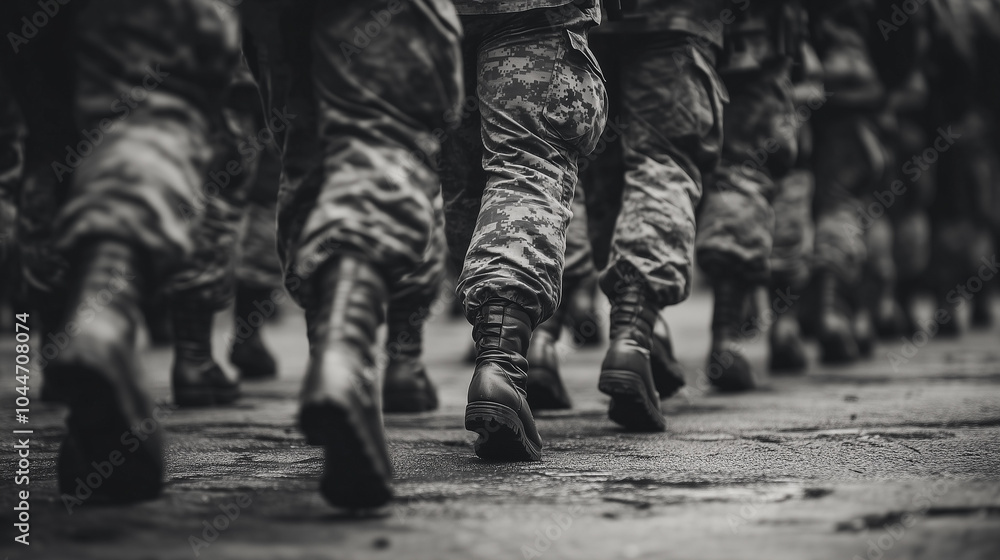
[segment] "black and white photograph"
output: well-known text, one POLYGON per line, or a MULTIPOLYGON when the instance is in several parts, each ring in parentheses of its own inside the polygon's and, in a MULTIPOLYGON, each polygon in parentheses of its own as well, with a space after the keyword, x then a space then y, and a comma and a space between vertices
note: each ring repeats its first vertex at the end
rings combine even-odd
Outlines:
POLYGON ((998 560, 1000 552, 1000 0, 0 0, 0 560, 998 560))

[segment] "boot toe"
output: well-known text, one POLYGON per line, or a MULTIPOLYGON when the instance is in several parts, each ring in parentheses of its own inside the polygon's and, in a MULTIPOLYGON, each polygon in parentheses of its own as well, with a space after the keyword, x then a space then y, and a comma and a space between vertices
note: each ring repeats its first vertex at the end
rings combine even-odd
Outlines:
POLYGON ((244 341, 243 343, 234 344, 230 357, 230 362, 239 370, 241 379, 250 380, 259 380, 272 379, 277 376, 277 365, 273 356, 261 342, 244 341))
POLYGON ((383 411, 387 413, 412 413, 432 411, 438 408, 438 399, 436 389, 427 375, 426 370, 420 360, 394 361, 387 368, 382 390, 383 398, 383 411))
POLYGON ((664 431, 667 426, 660 407, 660 396, 655 388, 650 363, 650 352, 629 338, 614 339, 602 365, 598 389, 611 397, 608 414, 609 418, 630 431, 664 431))
POLYGON ((757 387, 753 370, 749 362, 740 350, 728 348, 713 351, 713 357, 708 361, 709 382, 719 391, 725 393, 732 393, 750 391, 757 387))

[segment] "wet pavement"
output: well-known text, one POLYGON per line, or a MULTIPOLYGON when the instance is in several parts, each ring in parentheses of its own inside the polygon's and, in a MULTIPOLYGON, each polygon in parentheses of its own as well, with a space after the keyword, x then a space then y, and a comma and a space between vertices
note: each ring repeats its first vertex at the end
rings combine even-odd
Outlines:
MULTIPOLYGON (((968 333, 962 340, 933 339, 918 348, 899 341, 881 344, 871 361, 844 368, 813 367, 806 376, 763 379, 761 390, 741 396, 713 394, 699 376, 708 346, 709 297, 701 293, 668 313, 679 358, 689 369, 689 387, 665 403, 669 430, 663 434, 624 434, 606 419, 606 399, 595 389, 602 349, 563 347, 564 376, 575 402, 572 411, 537 414, 544 445, 541 463, 489 464, 476 458, 462 420, 470 368, 463 360, 472 329, 463 321, 437 317, 429 329, 426 360, 443 402, 436 413, 387 416, 389 446, 396 472, 396 502, 381 510, 357 516, 328 507, 316 490, 322 467, 322 450, 306 446, 294 423, 298 385, 307 359, 302 318, 290 310, 264 334, 280 361, 279 380, 244 385, 244 397, 233 407, 196 410, 164 408, 163 424, 168 434, 167 486, 160 499, 126 507, 73 507, 69 512, 55 486, 55 461, 64 409, 38 402, 39 375, 31 379, 30 547, 14 543, 17 459, 9 442, 0 456, 0 558, 102 559, 189 558, 252 559, 375 558, 731 559, 735 558, 844 559, 997 559, 1000 550, 1000 330, 968 333), (889 351, 909 361, 891 364, 889 351)), ((169 403, 168 350, 152 349, 143 352, 152 393, 169 403)), ((14 439, 14 382, 6 365, 0 387, 0 428, 7 443, 14 439)), ((13 364, 13 342, 8 331, 0 340, 0 363, 13 364)), ((767 351, 761 342, 748 342, 748 352, 761 370, 767 351)), ((218 320, 218 347, 225 344, 226 331, 218 320)))

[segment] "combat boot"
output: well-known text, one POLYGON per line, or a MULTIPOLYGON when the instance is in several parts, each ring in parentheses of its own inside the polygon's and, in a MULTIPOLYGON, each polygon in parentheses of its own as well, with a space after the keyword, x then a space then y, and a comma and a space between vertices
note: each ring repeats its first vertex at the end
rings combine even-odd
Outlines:
POLYGON ((552 409, 550 410, 568 409, 572 406, 568 393, 560 377, 560 368, 557 344, 562 332, 563 306, 562 304, 555 314, 540 325, 533 333, 527 354, 528 366, 527 395, 529 406, 534 410, 552 409))
POLYGON ((273 356, 264 343, 261 333, 262 326, 266 317, 261 317, 260 321, 252 321, 251 316, 261 313, 254 304, 264 302, 268 303, 273 311, 277 305, 271 301, 271 288, 252 288, 241 285, 236 290, 235 312, 236 330, 237 336, 233 343, 230 355, 230 361, 239 371, 242 380, 263 380, 277 377, 277 365, 273 356), (244 333, 244 329, 250 332, 244 333))
POLYGON ((388 320, 388 336, 386 349, 389 359, 385 372, 383 388, 383 412, 422 412, 434 410, 438 407, 438 399, 436 390, 428 376, 422 359, 424 315, 421 310, 427 308, 418 303, 403 301, 393 301, 389 303, 388 320))
POLYGON ((211 339, 214 311, 195 301, 188 301, 183 298, 174 298, 172 315, 175 339, 174 344, 174 360, 171 372, 172 387, 175 405, 188 407, 210 406, 220 404, 230 404, 238 398, 240 393, 238 381, 230 380, 212 356, 212 343, 211 339))
POLYGON ((666 425, 660 406, 660 397, 653 378, 651 359, 653 329, 657 319, 657 311, 642 286, 626 286, 611 298, 610 346, 602 365, 598 389, 611 397, 608 414, 611 420, 631 431, 665 431, 666 425))
POLYGON ((790 310, 788 312, 778 315, 770 329, 769 336, 769 370, 776 374, 800 374, 806 370, 808 363, 797 314, 790 310))
POLYGON ((756 384, 751 366, 745 355, 740 341, 741 327, 745 318, 744 311, 749 289, 744 282, 734 279, 719 279, 714 283, 713 290, 714 295, 712 325, 712 341, 707 368, 710 383, 722 392, 738 392, 752 390, 756 384))
POLYGON ((46 381, 54 398, 68 404, 67 434, 60 448, 57 468, 60 491, 65 495, 76 496, 79 485, 97 475, 101 480, 87 501, 121 503, 155 498, 161 490, 164 470, 162 455, 163 430, 150 399, 140 385, 141 368, 136 348, 137 330, 142 323, 141 304, 148 274, 131 247, 118 241, 96 240, 80 249, 69 276, 75 280, 60 324, 76 323, 79 329, 45 368, 46 381), (88 320, 69 314, 85 312, 90 315, 88 320))
POLYGON ((531 326, 527 313, 518 305, 503 299, 491 299, 477 310, 473 334, 477 350, 477 361, 469 389, 465 420, 466 429, 480 434, 474 445, 475 453, 483 459, 501 461, 532 461, 540 459, 542 444, 526 396, 528 375, 526 355, 531 335, 531 326))
POLYGON ((825 271, 819 275, 819 311, 818 338, 820 346, 820 361, 829 364, 848 363, 857 361, 860 353, 854 334, 850 311, 841 293, 840 283, 833 273, 825 271))
POLYGON ((306 310, 310 355, 300 400, 299 423, 308 444, 325 447, 325 469, 321 483, 321 494, 334 506, 356 509, 378 507, 390 501, 392 469, 385 439, 381 406, 372 352, 377 330, 383 320, 387 298, 385 282, 370 264, 352 256, 343 256, 316 273, 318 304, 306 310))
POLYGON ((597 324, 597 275, 595 274, 584 279, 576 286, 566 290, 568 297, 564 304, 561 321, 572 331, 574 344, 583 347, 594 347, 599 346, 603 343, 602 331, 597 324))
POLYGON ((651 368, 654 384, 661 400, 673 396, 686 384, 684 370, 676 359, 673 351, 672 340, 668 324, 661 314, 657 314, 652 336, 651 361, 651 368))

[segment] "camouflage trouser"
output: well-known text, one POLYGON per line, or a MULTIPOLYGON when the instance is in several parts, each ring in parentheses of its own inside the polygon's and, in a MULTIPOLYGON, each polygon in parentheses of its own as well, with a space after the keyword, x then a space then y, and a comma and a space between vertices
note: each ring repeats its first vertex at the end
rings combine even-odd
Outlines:
MULTIPOLYGON (((151 3, 126 0, 92 0, 86 4, 60 4, 60 10, 37 35, 0 55, 2 63, 30 133, 26 147, 26 183, 20 203, 26 276, 36 289, 49 290, 65 281, 66 260, 86 239, 113 238, 135 245, 151 267, 153 280, 168 276, 190 254, 194 246, 184 211, 191 206, 218 149, 212 138, 224 127, 222 110, 223 94, 238 57, 236 20, 219 11, 210 0, 163 0, 151 3)), ((34 0, 8 0, 0 8, 0 19, 7 28, 40 10, 34 0)))
POLYGON ((465 83, 470 95, 462 105, 462 126, 444 141, 441 163, 448 243, 451 256, 465 259, 457 289, 471 322, 478 307, 494 298, 506 299, 524 307, 534 326, 551 316, 560 300, 566 245, 566 235, 577 178, 577 158, 593 150, 606 120, 606 95, 599 68, 587 45, 587 29, 594 23, 574 5, 570 9, 536 10, 519 13, 462 17, 466 35, 463 45, 465 83))
MULTIPOLYGON (((961 136, 951 141, 955 144, 939 149, 944 145, 935 138, 928 140, 927 147, 936 149, 939 153, 936 165, 939 188, 935 194, 930 213, 933 234, 931 262, 925 277, 933 290, 940 296, 954 289, 957 284, 965 285, 969 278, 976 277, 984 264, 991 263, 996 250, 994 235, 1000 230, 1000 215, 997 191, 997 183, 1000 171, 995 152, 997 131, 990 130, 986 111, 978 107, 972 107, 952 126, 940 127, 961 136)), ((913 175, 914 169, 931 168, 930 158, 925 158, 922 165, 909 168, 913 175)))
POLYGON ((769 279, 769 258, 772 250, 774 227, 774 211, 771 204, 777 189, 776 181, 785 175, 796 158, 797 148, 795 119, 787 64, 776 60, 758 70, 725 76, 732 102, 725 108, 722 161, 716 172, 706 183, 705 194, 699 216, 696 250, 698 262, 710 278, 723 276, 735 277, 754 284, 769 279))
MULTIPOLYGON (((813 216, 813 200, 815 188, 815 179, 810 165, 812 154, 812 127, 803 119, 799 124, 797 144, 799 148, 795 167, 777 182, 775 196, 771 204, 775 216, 772 251, 769 260, 771 275, 771 285, 781 290, 788 288, 798 292, 805 289, 810 281, 814 248, 815 226, 813 216)), ((798 107, 806 107, 819 101, 819 97, 795 99, 798 107)), ((822 91, 821 84, 812 84, 818 92, 822 91)))
POLYGON ((717 166, 722 140, 722 113, 727 94, 714 69, 715 52, 697 44, 682 33, 654 33, 636 37, 602 36, 597 52, 610 77, 613 116, 603 140, 621 147, 604 149, 594 164, 592 177, 597 196, 621 199, 613 231, 602 232, 611 235, 608 263, 600 277, 601 288, 610 298, 626 284, 642 283, 654 294, 661 307, 681 302, 690 294, 695 234, 695 209, 702 194, 702 176, 717 166), (600 160, 621 157, 621 166, 600 160))
POLYGON ((454 113, 461 95, 459 38, 461 29, 452 4, 446 0, 367 1, 347 0, 336 2, 255 0, 241 6, 255 51, 260 54, 262 82, 271 84, 266 93, 272 110, 288 114, 289 129, 278 136, 284 147, 285 178, 278 195, 278 245, 285 273, 285 285, 298 303, 307 307, 317 298, 312 275, 329 261, 345 254, 358 255, 377 267, 393 293, 398 291, 405 275, 412 273, 424 262, 435 224, 433 199, 439 191, 439 182, 429 162, 444 132, 445 116, 454 113), (364 29, 378 29, 365 35, 364 29))
MULTIPOLYGON (((822 110, 814 120, 815 146, 813 157, 813 167, 816 179, 815 210, 816 219, 815 258, 815 269, 832 273, 845 285, 855 285, 860 281, 869 261, 869 236, 883 237, 889 234, 881 222, 889 220, 883 215, 885 208, 876 204, 881 211, 870 212, 872 195, 882 183, 886 162, 871 116, 860 110, 830 107, 822 110)), ((878 247, 886 247, 884 239, 878 242, 878 247)))
POLYGON ((195 248, 193 256, 171 280, 167 293, 173 300, 196 304, 209 309, 222 309, 233 297, 236 277, 256 287, 276 287, 281 285, 275 238, 277 189, 281 170, 280 153, 262 110, 260 93, 248 66, 245 61, 232 76, 226 103, 226 113, 229 130, 217 137, 218 151, 226 156, 214 160, 194 206, 185 213, 191 219, 199 218, 193 233, 195 248))
POLYGON ((593 253, 589 236, 589 226, 586 203, 586 198, 581 180, 577 184, 571 208, 572 216, 567 230, 566 239, 565 264, 563 274, 563 294, 568 295, 574 290, 585 280, 596 274, 593 258, 593 253))

